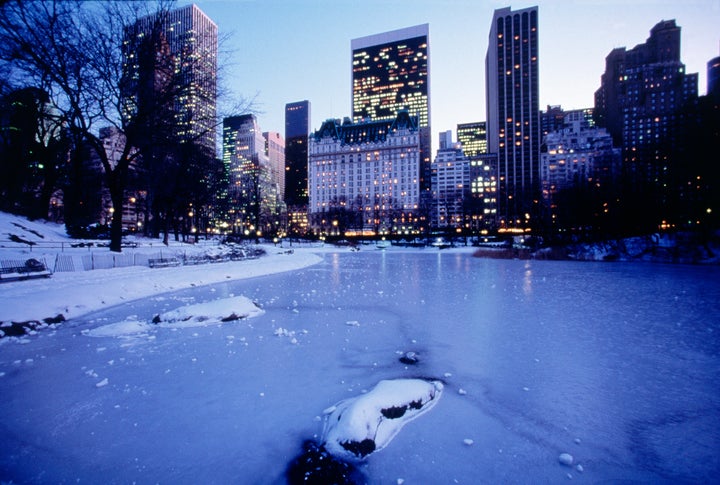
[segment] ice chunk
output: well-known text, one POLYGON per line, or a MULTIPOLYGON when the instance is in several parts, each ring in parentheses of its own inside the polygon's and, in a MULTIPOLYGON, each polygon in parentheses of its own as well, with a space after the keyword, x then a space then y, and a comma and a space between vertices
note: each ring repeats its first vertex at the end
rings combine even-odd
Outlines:
POLYGON ((558 458, 559 462, 564 465, 567 466, 572 466, 574 459, 572 455, 568 453, 561 453, 558 458))

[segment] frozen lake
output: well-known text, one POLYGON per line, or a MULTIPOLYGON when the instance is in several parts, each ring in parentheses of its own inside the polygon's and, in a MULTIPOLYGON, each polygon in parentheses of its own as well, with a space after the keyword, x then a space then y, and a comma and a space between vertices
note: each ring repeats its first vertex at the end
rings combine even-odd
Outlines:
POLYGON ((357 397, 384 379, 419 377, 444 381, 443 395, 430 411, 406 425, 384 449, 369 456, 357 469, 369 484, 481 483, 606 483, 626 480, 647 483, 708 483, 718 480, 720 464, 720 268, 669 265, 490 260, 430 249, 416 252, 372 251, 324 253, 322 263, 302 270, 183 291, 115 307, 34 336, 25 344, 5 342, 0 347, 0 483, 284 483, 286 466, 300 454, 303 440, 321 438, 324 410, 343 399, 357 397), (183 306, 239 296, 249 297, 265 311, 253 318, 190 328, 155 327, 129 336, 92 337, 88 331, 126 320, 148 322, 157 314, 183 306), (416 352, 417 364, 399 362, 407 352, 416 352), (560 464, 559 455, 572 454, 572 465, 560 464))

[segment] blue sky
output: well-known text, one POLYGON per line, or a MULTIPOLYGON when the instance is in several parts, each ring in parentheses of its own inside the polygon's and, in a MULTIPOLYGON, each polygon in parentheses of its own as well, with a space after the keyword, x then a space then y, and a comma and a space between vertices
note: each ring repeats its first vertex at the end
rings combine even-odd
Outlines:
POLYGON ((647 40, 651 28, 660 21, 674 19, 681 28, 681 59, 689 73, 699 73, 699 95, 706 93, 706 63, 720 54, 720 0, 543 0, 517 3, 489 0, 197 0, 179 4, 195 3, 217 23, 221 35, 230 36, 220 45, 226 52, 221 54, 223 83, 234 96, 256 97, 258 119, 262 130, 284 132, 284 107, 286 103, 308 99, 311 103, 311 127, 316 130, 325 119, 350 116, 351 66, 350 39, 425 23, 430 27, 430 56, 431 122, 434 146, 437 142, 437 132, 455 129, 458 123, 486 120, 484 62, 491 19, 496 8, 510 7, 514 10, 537 5, 539 9, 540 43, 540 103, 543 108, 549 104, 569 109, 591 107, 595 90, 599 87, 607 54, 615 47, 631 48, 647 40))

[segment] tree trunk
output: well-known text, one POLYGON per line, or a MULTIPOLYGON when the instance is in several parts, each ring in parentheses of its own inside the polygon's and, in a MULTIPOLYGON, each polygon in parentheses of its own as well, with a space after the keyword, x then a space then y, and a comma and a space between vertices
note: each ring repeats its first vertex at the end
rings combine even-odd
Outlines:
POLYGON ((111 197, 114 210, 112 216, 112 220, 110 230, 110 251, 115 252, 122 252, 122 227, 123 205, 123 192, 120 188, 118 194, 111 194, 111 197))

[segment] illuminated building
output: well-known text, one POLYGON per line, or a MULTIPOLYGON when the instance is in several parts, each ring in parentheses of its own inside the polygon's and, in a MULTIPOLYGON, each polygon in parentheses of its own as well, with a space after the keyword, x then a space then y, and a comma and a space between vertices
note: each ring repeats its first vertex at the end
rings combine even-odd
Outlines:
POLYGON ((285 190, 285 140, 278 132, 264 132, 263 136, 265 140, 265 153, 267 157, 270 170, 271 179, 271 183, 277 186, 278 194, 282 200, 285 190))
POLYGON ((285 104, 285 141, 286 181, 284 199, 289 206, 307 206, 307 174, 308 152, 308 136, 310 132, 310 102, 308 100, 285 104))
POLYGON ((646 42, 628 50, 621 48, 613 49, 606 58, 606 68, 601 77, 601 86, 595 93, 595 118, 598 125, 607 129, 613 138, 614 144, 623 150, 623 163, 626 174, 640 184, 650 182, 659 186, 665 183, 664 176, 670 169, 670 161, 667 157, 668 147, 676 146, 675 134, 678 130, 679 118, 676 112, 690 101, 697 98, 698 86, 698 74, 685 74, 685 65, 680 62, 680 29, 673 20, 659 22, 653 27, 646 42))
POLYGON ((471 123, 457 124, 457 141, 462 144, 462 148, 465 155, 469 157, 473 157, 488 152, 487 143, 487 126, 485 122, 473 122, 471 123))
POLYGON ((233 231, 250 235, 258 232, 266 234, 276 232, 280 223, 283 210, 279 194, 278 184, 273 182, 272 171, 266 149, 266 141, 254 115, 248 114, 225 118, 223 124, 223 162, 229 175, 228 202, 228 223, 233 227, 233 231))
POLYGON ((470 197, 470 161, 463 152, 462 144, 452 142, 452 131, 440 132, 439 148, 432 165, 432 193, 431 228, 442 230, 452 229, 462 231, 465 227, 467 211, 465 201, 470 197))
MULTIPOLYGON (((168 49, 167 54, 158 52, 171 69, 183 76, 182 82, 187 84, 188 88, 177 94, 172 106, 165 107, 171 111, 180 141, 198 140, 214 157, 217 153, 215 129, 216 123, 218 31, 217 26, 197 5, 192 4, 167 12, 161 19, 154 15, 142 18, 125 35, 147 36, 155 31, 159 23, 162 36, 162 46, 168 49)), ((125 66, 131 79, 140 79, 143 75, 138 52, 125 52, 125 66)))
POLYGON ((559 192, 565 189, 577 188, 588 192, 589 188, 599 193, 602 185, 613 183, 619 174, 621 155, 620 148, 614 148, 612 138, 606 129, 594 126, 591 117, 592 109, 565 111, 562 128, 549 132, 544 139, 544 149, 541 155, 541 172, 543 195, 550 213, 551 221, 555 224, 558 208, 556 199, 559 192))
POLYGON ((308 227, 307 215, 308 193, 308 139, 310 131, 310 113, 311 106, 308 100, 285 104, 285 138, 286 142, 285 155, 285 188, 284 197, 288 212, 288 233, 292 235, 305 235, 308 227))
POLYGON ((536 221, 540 208, 540 181, 539 166, 541 137, 539 118, 538 7, 514 11, 508 7, 495 10, 490 31, 488 49, 486 57, 487 119, 488 152, 498 154, 498 198, 497 218, 501 229, 520 231, 528 230, 536 221))
POLYGON ((488 153, 487 132, 487 122, 471 122, 457 125, 458 141, 462 146, 463 152, 469 161, 469 172, 470 184, 469 191, 470 197, 465 200, 466 220, 469 219, 469 227, 471 231, 476 232, 486 231, 495 228, 497 211, 497 155, 493 153, 488 153))
POLYGON ((409 233, 417 228, 420 199, 420 137, 417 117, 409 115, 407 111, 400 111, 397 116, 387 119, 354 123, 346 118, 342 124, 339 120, 327 120, 309 139, 309 222, 315 234, 347 234, 351 231, 358 234, 409 233))
POLYGON ((707 66, 707 95, 715 98, 716 99, 720 99, 720 55, 708 61, 707 66))
POLYGON ((351 40, 352 60, 352 117, 354 122, 383 119, 397 116, 401 110, 406 110, 413 116, 418 116, 421 152, 420 187, 422 196, 429 202, 430 198, 431 154, 429 61, 429 24, 424 24, 355 39, 351 40))

